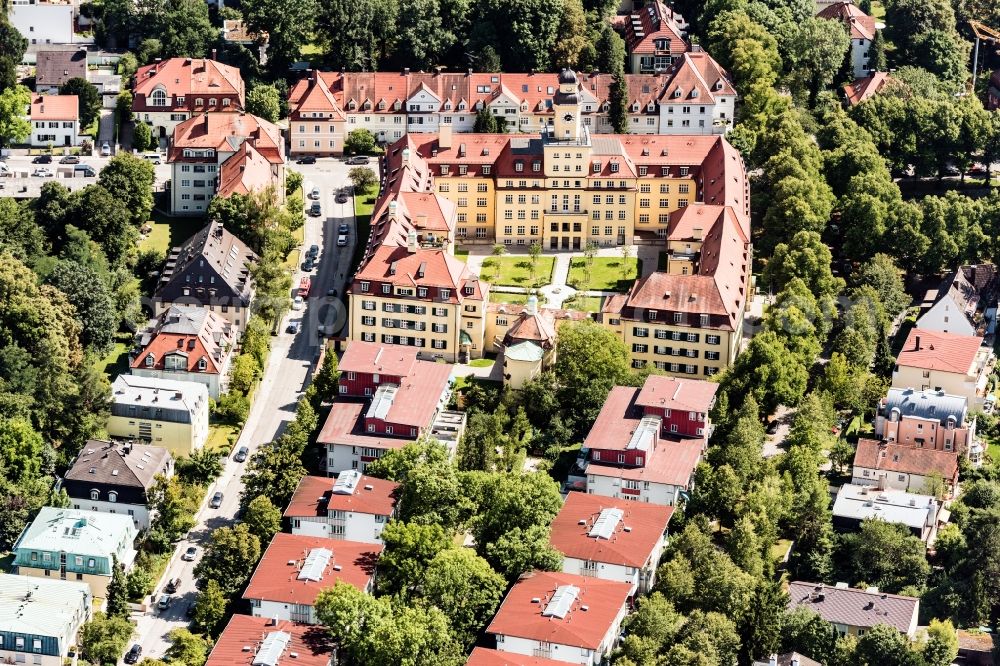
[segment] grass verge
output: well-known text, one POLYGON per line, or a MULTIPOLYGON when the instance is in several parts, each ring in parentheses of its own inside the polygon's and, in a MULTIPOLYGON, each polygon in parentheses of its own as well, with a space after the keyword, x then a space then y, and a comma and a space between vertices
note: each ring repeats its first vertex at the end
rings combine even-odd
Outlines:
POLYGON ((349 276, 353 276, 359 265, 367 243, 370 232, 372 212, 379 192, 378 185, 374 185, 363 192, 355 193, 354 200, 356 224, 356 239, 354 251, 351 262, 351 268, 349 276))

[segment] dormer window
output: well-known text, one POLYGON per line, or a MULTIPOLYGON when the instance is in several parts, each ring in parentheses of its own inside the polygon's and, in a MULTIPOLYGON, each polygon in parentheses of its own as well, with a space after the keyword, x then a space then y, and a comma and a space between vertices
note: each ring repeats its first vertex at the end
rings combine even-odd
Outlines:
POLYGON ((155 357, 152 353, 148 353, 145 359, 145 363, 146 367, 151 367, 154 365, 155 361, 155 357))
POLYGON ((166 94, 164 90, 158 89, 159 90, 154 90, 150 96, 150 106, 166 106, 167 104, 166 94))
POLYGON ((524 164, 523 161, 517 160, 519 161, 515 161, 515 171, 518 172, 523 172, 524 168, 524 164))
POLYGON ((108 501, 112 503, 116 503, 117 501, 117 496, 118 498, 117 492, 111 491, 109 491, 108 497, 108 501))
POLYGON ((617 173, 619 170, 619 164, 616 162, 611 162, 610 165, 610 171, 613 173, 617 173))
POLYGON ((197 366, 199 371, 203 371, 207 369, 207 360, 203 357, 199 359, 198 364, 197 366))
POLYGON ((634 112, 638 112, 639 110, 639 106, 638 102, 634 102, 632 106, 632 111, 634 112))
POLYGON ((100 496, 100 491, 96 489, 92 489, 90 492, 90 499, 93 501, 98 501, 100 496))
POLYGON ((195 102, 196 106, 200 106, 199 107, 204 105, 204 99, 202 98, 196 98, 195 102))
POLYGON ((212 107, 216 106, 217 104, 217 99, 215 98, 209 98, 209 106, 212 107))
POLYGON ((440 298, 445 299, 451 298, 450 297, 450 289, 442 288, 440 289, 439 290, 439 294, 440 298))
POLYGON ((386 106, 385 102, 384 101, 380 101, 378 104, 378 110, 380 111, 385 110, 386 106))
POLYGON ((596 173, 600 173, 601 171, 601 162, 597 161, 593 163, 593 172, 596 173))
POLYGON ((458 105, 457 109, 460 111, 464 111, 466 109, 466 105, 464 102, 460 102, 458 105))
POLYGON ((673 96, 675 98, 679 98, 681 97, 683 93, 681 88, 679 87, 674 91, 673 96))
POLYGON ((360 290, 363 292, 368 292, 370 287, 370 283, 366 281, 362 281, 361 283, 360 281, 360 290))
POLYGON ((693 98, 697 98, 699 96, 699 92, 697 89, 693 89, 691 93, 691 97, 693 98))
POLYGON ((365 101, 363 108, 365 110, 371 110, 372 106, 371 102, 369 101, 365 101))
POLYGON ((357 107, 356 101, 352 100, 348 102, 348 108, 351 110, 355 110, 357 107))

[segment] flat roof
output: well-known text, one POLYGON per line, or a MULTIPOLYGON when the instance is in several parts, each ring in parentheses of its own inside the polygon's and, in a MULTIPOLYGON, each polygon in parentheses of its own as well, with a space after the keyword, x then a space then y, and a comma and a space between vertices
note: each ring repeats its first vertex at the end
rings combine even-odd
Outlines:
POLYGON ((571 492, 551 525, 550 543, 555 549, 572 558, 641 568, 647 563, 657 543, 665 533, 674 507, 644 503, 576 492, 571 492), (614 522, 610 530, 610 536, 598 535, 599 528, 614 522), (604 523, 595 525, 604 514, 604 523), (619 514, 610 512, 620 511, 620 518, 616 519, 619 514))
POLYGON ((0 632, 64 638, 72 642, 76 636, 69 633, 74 630, 90 616, 92 597, 89 585, 82 582, 8 574, 0 574, 0 632))
POLYGON ((625 605, 632 590, 631 584, 563 573, 535 571, 523 575, 510 590, 487 629, 492 634, 517 637, 596 650, 625 605), (548 614, 549 604, 558 590, 575 587, 575 594, 570 597, 566 608, 557 615, 548 614))
POLYGON ((838 492, 832 511, 833 516, 860 520, 871 519, 879 519, 891 523, 899 523, 915 529, 923 529, 937 512, 937 501, 932 496, 915 494, 890 489, 879 490, 866 486, 844 484, 838 492))
POLYGON ((256 599, 312 606, 321 590, 341 581, 348 583, 362 591, 366 590, 374 575, 376 562, 383 549, 382 545, 279 532, 275 534, 259 562, 243 595, 243 599, 256 599), (315 559, 317 554, 323 556, 317 563, 315 573, 306 566, 312 555, 315 559))
POLYGON ((102 556, 110 559, 112 554, 118 554, 118 546, 124 540, 131 544, 136 535, 133 519, 125 514, 113 514, 86 510, 43 507, 15 545, 15 550, 21 549, 54 552, 64 551, 73 554, 102 556))
POLYGON ((679 378, 670 376, 651 375, 645 381, 636 401, 636 405, 692 412, 707 413, 714 403, 716 393, 719 387, 717 383, 694 379, 679 378))

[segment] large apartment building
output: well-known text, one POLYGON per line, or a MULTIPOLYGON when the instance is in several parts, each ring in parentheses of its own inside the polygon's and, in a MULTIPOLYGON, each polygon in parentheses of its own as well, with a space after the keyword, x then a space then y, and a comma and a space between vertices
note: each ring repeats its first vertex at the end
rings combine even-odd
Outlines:
MULTIPOLYGON (((446 128, 457 133, 473 132, 477 113, 484 108, 498 118, 504 118, 509 133, 540 133, 555 124, 557 115, 552 99, 561 86, 559 73, 415 73, 405 70, 398 72, 312 72, 294 86, 290 94, 290 154, 336 155, 342 153, 344 137, 353 129, 368 128, 379 142, 392 144, 408 134, 436 133, 446 128)), ((627 77, 629 134, 724 134, 731 128, 737 95, 727 72, 704 51, 688 52, 682 39, 680 49, 666 62, 656 56, 657 66, 638 69, 627 77)), ((575 91, 580 100, 580 123, 592 133, 608 134, 614 132, 609 118, 612 74, 578 74, 575 91)))

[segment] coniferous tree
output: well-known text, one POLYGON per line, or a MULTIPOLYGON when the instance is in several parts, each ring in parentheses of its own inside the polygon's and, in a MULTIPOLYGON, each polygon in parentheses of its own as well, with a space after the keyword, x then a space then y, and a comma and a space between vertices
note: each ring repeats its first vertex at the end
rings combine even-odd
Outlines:
POLYGON ((130 613, 127 596, 126 576, 123 568, 120 564, 116 555, 112 553, 112 576, 107 591, 107 614, 111 619, 116 617, 128 620, 130 613))
POLYGON ((874 72, 883 72, 887 71, 887 63, 884 39, 880 30, 876 30, 875 36, 871 43, 869 50, 869 71, 874 72))
POLYGON ((614 72, 614 77, 610 89, 610 105, 609 118, 615 133, 620 134, 625 134, 628 130, 628 114, 627 110, 628 98, 628 88, 626 79, 623 68, 614 72))

